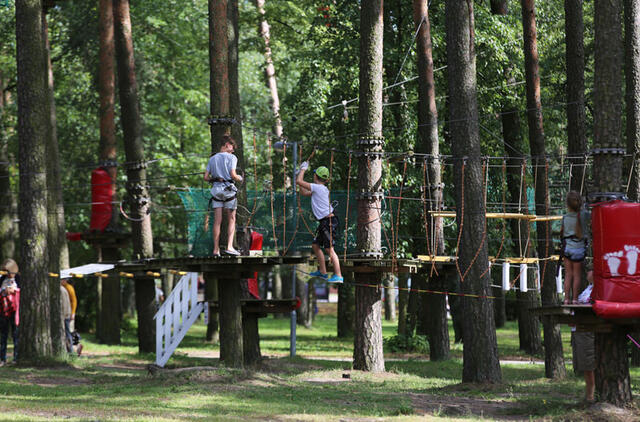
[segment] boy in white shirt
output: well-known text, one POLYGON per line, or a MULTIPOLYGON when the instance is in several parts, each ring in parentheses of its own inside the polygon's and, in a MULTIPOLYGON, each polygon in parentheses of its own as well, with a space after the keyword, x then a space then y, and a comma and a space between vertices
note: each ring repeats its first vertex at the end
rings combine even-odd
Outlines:
POLYGON ((314 216, 320 222, 314 239, 312 244, 312 248, 318 260, 318 270, 311 273, 312 276, 319 277, 333 283, 342 283, 343 279, 340 268, 339 260, 333 246, 338 229, 338 220, 331 205, 329 197, 329 191, 326 185, 330 177, 329 170, 323 166, 317 168, 314 173, 314 183, 309 183, 303 180, 305 172, 309 167, 309 163, 306 161, 301 164, 299 172, 296 179, 296 183, 300 188, 300 193, 305 196, 311 196, 311 205, 314 216), (326 268, 325 258, 322 248, 324 248, 330 259, 334 269, 334 275, 329 279, 326 268))

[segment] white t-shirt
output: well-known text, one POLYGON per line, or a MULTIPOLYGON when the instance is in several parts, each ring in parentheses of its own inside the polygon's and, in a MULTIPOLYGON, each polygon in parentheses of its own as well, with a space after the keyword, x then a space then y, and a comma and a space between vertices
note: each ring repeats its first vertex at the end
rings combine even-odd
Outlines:
POLYGON ((331 206, 329 198, 329 192, 328 188, 324 185, 320 184, 310 183, 311 191, 312 192, 311 199, 311 203, 312 211, 317 220, 321 220, 329 215, 333 212, 333 208, 331 206))

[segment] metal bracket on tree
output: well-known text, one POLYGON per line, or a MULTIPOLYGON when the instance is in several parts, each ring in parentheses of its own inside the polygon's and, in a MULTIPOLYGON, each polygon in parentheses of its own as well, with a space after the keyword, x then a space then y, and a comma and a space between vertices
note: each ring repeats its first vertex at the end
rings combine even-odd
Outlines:
POLYGON ((590 155, 602 155, 607 154, 618 155, 622 155, 626 154, 626 148, 619 147, 615 147, 607 148, 609 147, 605 148, 595 148, 590 151, 590 155))
POLYGON ((386 139, 382 136, 368 136, 359 138, 356 142, 356 146, 368 148, 383 147, 386 139))
POLYGON ((364 200, 373 201, 382 200, 384 197, 384 192, 380 191, 372 192, 363 191, 361 192, 356 193, 356 199, 359 200, 364 200))
POLYGON ((141 160, 139 161, 135 161, 125 162, 124 166, 126 170, 137 170, 146 169, 148 166, 148 162, 145 160, 141 160))
POLYGON ((216 125, 220 125, 229 126, 240 123, 238 121, 238 120, 231 116, 217 116, 211 115, 208 120, 208 124, 212 126, 216 125))

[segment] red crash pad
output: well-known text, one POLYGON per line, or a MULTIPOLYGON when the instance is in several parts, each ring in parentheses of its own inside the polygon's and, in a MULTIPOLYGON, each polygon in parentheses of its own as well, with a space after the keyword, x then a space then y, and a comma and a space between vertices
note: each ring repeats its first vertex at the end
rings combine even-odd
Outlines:
MULTIPOLYGON (((592 297, 595 301, 627 303, 640 303, 640 204, 618 200, 594 205, 592 212, 593 253, 594 265, 594 285, 592 297)), ((631 312, 635 307, 621 307, 602 304, 595 310, 614 309, 617 315, 624 313, 623 308, 631 312)))

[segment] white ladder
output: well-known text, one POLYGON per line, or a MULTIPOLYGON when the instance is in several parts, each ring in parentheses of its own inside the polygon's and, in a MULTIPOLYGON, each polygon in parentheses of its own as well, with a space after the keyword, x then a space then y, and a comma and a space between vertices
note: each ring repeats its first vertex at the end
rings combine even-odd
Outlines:
POLYGON ((190 328, 196 320, 198 316, 204 309, 204 303, 198 301, 197 285, 198 275, 194 271, 183 276, 159 309, 154 317, 156 321, 156 365, 163 367, 167 362, 190 328))

